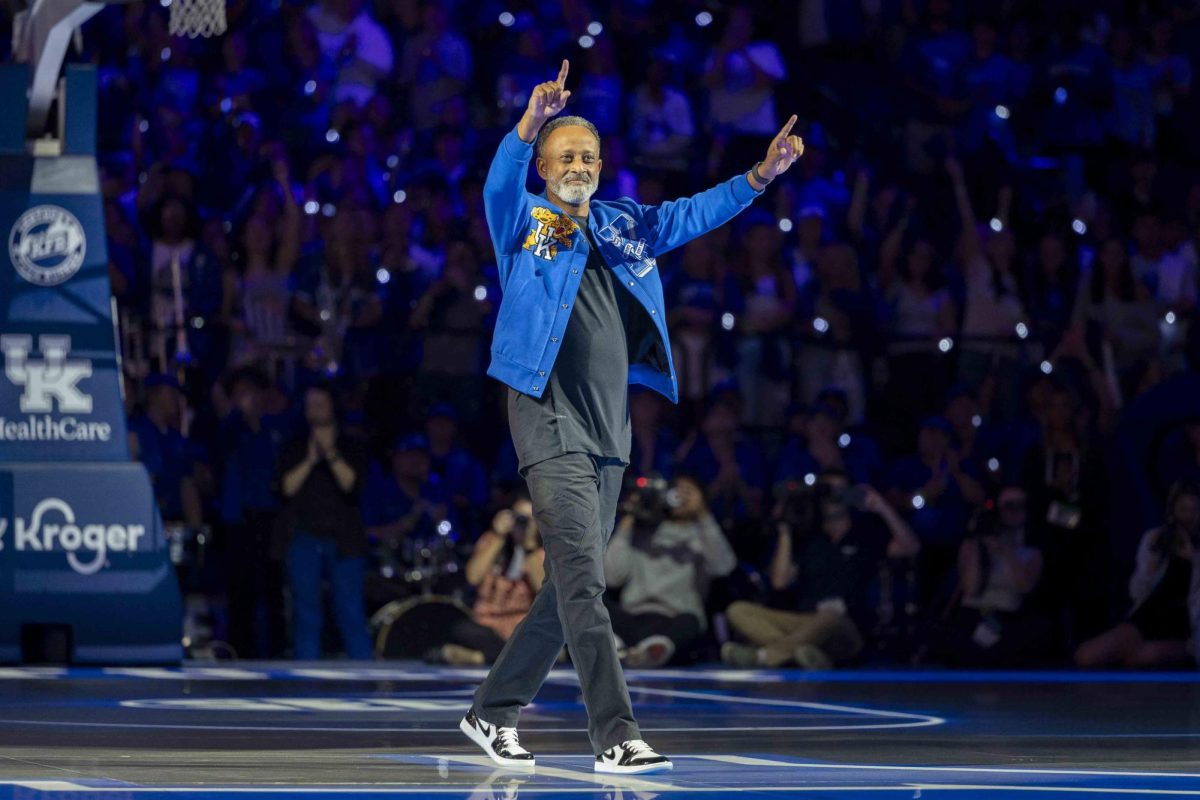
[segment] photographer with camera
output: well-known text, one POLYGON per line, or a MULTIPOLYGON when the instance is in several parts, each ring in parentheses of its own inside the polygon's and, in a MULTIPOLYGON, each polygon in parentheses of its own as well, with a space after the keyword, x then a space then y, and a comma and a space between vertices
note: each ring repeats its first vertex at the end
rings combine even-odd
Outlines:
POLYGON ((517 626, 528 612, 545 578, 544 551, 530 500, 523 497, 515 501, 511 509, 502 509, 494 516, 490 530, 484 532, 477 541, 465 570, 467 580, 477 591, 472 617, 455 623, 449 630, 447 640, 436 652, 434 660, 458 666, 477 666, 493 662, 517 626))
POLYGON ((828 471, 818 476, 786 484, 773 512, 777 543, 767 576, 775 597, 771 607, 738 600, 726 612, 731 628, 751 644, 728 642, 722 647, 722 660, 735 666, 776 668, 792 662, 808 669, 825 669, 854 657, 864 645, 860 631, 869 617, 868 589, 882 558, 914 558, 921 546, 909 525, 876 490, 866 485, 852 485, 844 472, 828 471))
POLYGON ((1052 650, 1054 630, 1047 615, 1031 608, 1029 601, 1041 582, 1044 560, 1041 550, 1026 544, 1027 502, 1024 490, 1013 485, 1001 490, 993 507, 989 506, 975 517, 959 549, 957 561, 958 590, 944 622, 937 626, 930 642, 930 651, 938 661, 957 666, 1022 666, 1052 650))
POLYGON ((737 564, 736 556, 707 506, 700 482, 689 476, 677 476, 671 484, 654 475, 638 478, 603 561, 607 586, 621 589, 619 604, 610 604, 609 612, 623 662, 633 667, 659 667, 669 662, 674 654, 701 638, 707 626, 705 607, 710 578, 728 575, 737 564))
POLYGON ((1147 531, 1141 538, 1129 587, 1133 607, 1122 622, 1106 632, 1080 645, 1074 653, 1077 666, 1092 668, 1118 666, 1133 668, 1149 668, 1184 665, 1190 660, 1200 661, 1200 485, 1190 481, 1178 481, 1171 487, 1167 501, 1167 518, 1164 526, 1147 531))

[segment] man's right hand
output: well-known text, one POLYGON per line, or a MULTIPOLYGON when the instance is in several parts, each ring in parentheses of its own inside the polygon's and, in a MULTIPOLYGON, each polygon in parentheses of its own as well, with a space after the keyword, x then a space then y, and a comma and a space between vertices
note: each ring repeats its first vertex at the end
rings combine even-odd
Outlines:
POLYGON ((556 80, 537 85, 531 93, 526 111, 518 125, 518 134, 523 141, 532 142, 543 124, 549 119, 562 111, 571 93, 564 88, 569 69, 569 61, 564 59, 556 80))

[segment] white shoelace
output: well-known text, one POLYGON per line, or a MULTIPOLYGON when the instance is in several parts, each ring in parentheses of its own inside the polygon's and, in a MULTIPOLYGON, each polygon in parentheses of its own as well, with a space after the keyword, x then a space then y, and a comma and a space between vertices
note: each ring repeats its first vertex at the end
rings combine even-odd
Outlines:
POLYGON ((522 753, 526 752, 520 745, 516 728, 508 727, 500 727, 497 732, 497 743, 504 749, 510 752, 522 753))
POLYGON ((636 755, 641 755, 647 753, 653 754, 654 752, 650 746, 642 740, 629 740, 623 745, 624 749, 636 755))

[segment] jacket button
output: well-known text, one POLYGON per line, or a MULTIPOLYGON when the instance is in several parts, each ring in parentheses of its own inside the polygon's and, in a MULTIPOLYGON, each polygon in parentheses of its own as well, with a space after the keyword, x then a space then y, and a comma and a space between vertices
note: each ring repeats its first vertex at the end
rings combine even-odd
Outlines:
POLYGON ((563 303, 561 307, 564 309, 568 308, 568 304, 564 303, 563 303))
POLYGON ((629 286, 634 286, 635 284, 635 282, 631 280, 628 283, 629 286))
POLYGON ((540 371, 538 372, 539 376, 544 376, 544 371, 540 371))
POLYGON ((573 267, 572 272, 572 274, 578 274, 578 269, 574 269, 573 267))
POLYGON ((539 387, 535 385, 531 387, 533 391, 538 391, 539 387))
POLYGON ((558 337, 551 337, 550 341, 552 342, 556 342, 558 341, 558 337))
POLYGON ((656 314, 656 310, 655 309, 651 309, 650 313, 653 315, 656 314))

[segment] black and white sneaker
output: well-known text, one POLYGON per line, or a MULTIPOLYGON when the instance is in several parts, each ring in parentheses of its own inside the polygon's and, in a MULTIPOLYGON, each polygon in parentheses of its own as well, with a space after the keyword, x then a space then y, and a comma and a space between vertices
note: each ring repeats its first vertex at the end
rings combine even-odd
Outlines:
POLYGON ((497 764, 510 768, 531 769, 535 766, 534 756, 519 745, 516 727, 499 727, 480 720, 472 707, 460 723, 460 730, 483 749, 486 754, 497 764))
POLYGON ((641 739, 627 741, 607 750, 596 757, 594 768, 595 772, 626 774, 666 771, 672 769, 672 763, 665 757, 657 753, 641 739))

